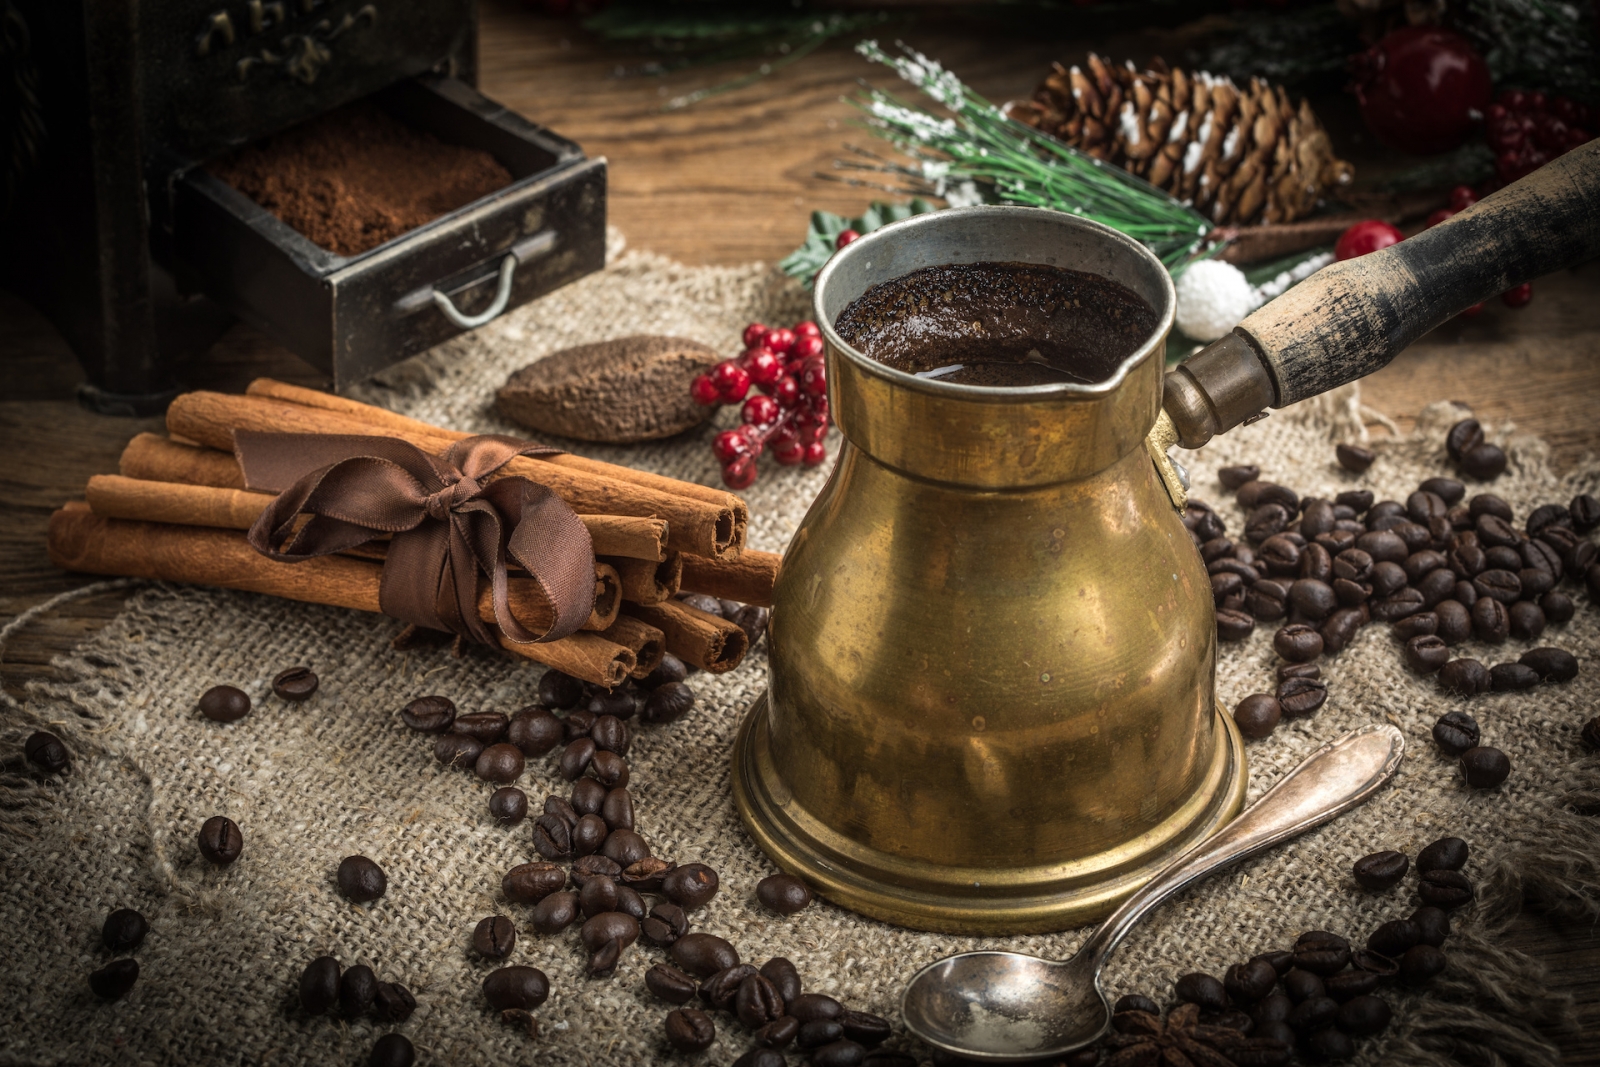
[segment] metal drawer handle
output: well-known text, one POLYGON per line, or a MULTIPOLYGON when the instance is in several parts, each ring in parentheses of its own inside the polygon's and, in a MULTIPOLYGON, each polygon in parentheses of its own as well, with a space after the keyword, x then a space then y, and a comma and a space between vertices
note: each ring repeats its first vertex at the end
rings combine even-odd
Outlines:
MULTIPOLYGON (((437 307, 451 323, 462 329, 471 329, 484 325, 502 313, 509 302, 516 267, 548 253, 556 247, 557 235, 554 230, 546 229, 529 236, 514 244, 499 262, 497 290, 493 300, 485 310, 475 315, 466 315, 458 309, 448 295, 431 285, 414 290, 396 301, 393 311, 402 317, 415 314, 433 306, 437 307)), ((457 293, 475 288, 489 278, 482 277, 454 288, 457 293)))
POLYGON ((514 273, 518 260, 515 253, 508 253, 501 261, 498 273, 498 287, 494 300, 482 313, 469 316, 461 313, 448 296, 436 289, 432 292, 432 301, 450 321, 462 329, 471 329, 484 325, 504 311, 510 296, 514 273))

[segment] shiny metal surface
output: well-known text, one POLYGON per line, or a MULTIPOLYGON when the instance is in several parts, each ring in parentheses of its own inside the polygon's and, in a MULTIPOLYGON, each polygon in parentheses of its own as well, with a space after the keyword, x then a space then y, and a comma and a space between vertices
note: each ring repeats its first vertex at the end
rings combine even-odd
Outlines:
POLYGON ((902 997, 902 1014, 908 1030, 934 1047, 982 1062, 1020 1062, 1062 1054, 1097 1040, 1109 1024, 1110 1006, 1098 982, 1109 952, 1149 910, 1189 884, 1241 859, 1289 839, 1364 802, 1394 776, 1404 754, 1404 740, 1398 728, 1385 724, 1368 726, 1325 744, 1289 773, 1227 827, 1172 862, 1106 920, 1071 959, 1060 963, 1018 953, 992 951, 965 953, 939 960, 916 974, 902 997))
POLYGON ((1113 230, 1059 213, 1017 208, 972 208, 919 216, 871 233, 837 254, 817 277, 815 315, 826 339, 831 408, 846 439, 834 471, 785 553, 770 624, 770 689, 745 722, 735 754, 735 800, 751 833, 776 862, 848 908, 916 928, 989 933, 1058 929, 1102 917, 1169 860, 1231 818, 1243 801, 1244 761, 1237 734, 1214 706, 1215 627, 1209 579, 1145 442, 1161 410, 1163 342, 1174 312, 1171 278, 1141 246, 1113 230), (830 327, 840 311, 870 286, 929 264, 988 261, 1049 263, 1099 273, 1134 289, 1157 310, 1159 330, 1104 382, 995 389, 918 378, 878 363, 846 346, 830 327))

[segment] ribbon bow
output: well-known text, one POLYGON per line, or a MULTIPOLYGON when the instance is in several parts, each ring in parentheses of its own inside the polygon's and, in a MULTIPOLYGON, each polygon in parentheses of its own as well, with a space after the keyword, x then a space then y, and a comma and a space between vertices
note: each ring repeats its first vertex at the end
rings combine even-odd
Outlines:
POLYGON ((499 643, 477 612, 478 575, 486 575, 492 585, 495 620, 505 636, 519 643, 556 640, 577 631, 594 609, 595 563, 589 532, 571 508, 548 488, 523 477, 488 478, 516 456, 556 454, 561 450, 494 434, 457 441, 443 457, 435 457, 397 438, 348 435, 269 433, 240 430, 233 437, 247 487, 280 493, 249 530, 249 544, 268 558, 291 563, 350 549, 383 534, 392 534, 381 576, 380 607, 385 614, 422 627, 455 632, 492 646, 499 643), (529 632, 511 615, 508 602, 507 558, 524 568, 550 599, 556 620, 542 635, 529 632), (296 531, 297 515, 312 515, 296 531))

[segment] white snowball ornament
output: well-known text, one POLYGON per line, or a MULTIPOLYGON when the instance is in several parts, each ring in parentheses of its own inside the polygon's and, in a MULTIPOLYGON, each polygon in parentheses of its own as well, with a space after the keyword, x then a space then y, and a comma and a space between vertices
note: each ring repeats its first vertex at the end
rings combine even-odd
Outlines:
POLYGON ((1217 260, 1203 260, 1190 265, 1176 282, 1176 319, 1179 329, 1187 336, 1197 341, 1210 342, 1225 336, 1262 302, 1260 297, 1241 271, 1231 264, 1217 260))

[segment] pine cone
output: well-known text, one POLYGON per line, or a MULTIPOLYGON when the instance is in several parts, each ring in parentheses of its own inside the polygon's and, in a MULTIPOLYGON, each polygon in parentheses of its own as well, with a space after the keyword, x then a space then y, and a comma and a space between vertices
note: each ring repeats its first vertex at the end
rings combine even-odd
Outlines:
POLYGON ((1353 167, 1334 156, 1332 144, 1305 100, 1295 109, 1284 89, 1255 78, 1244 91, 1224 77, 1169 68, 1157 57, 1149 70, 1138 72, 1132 63, 1114 67, 1091 52, 1084 68, 1056 65, 1030 100, 1006 105, 1008 114, 1098 158, 1121 166, 1200 210, 1220 226, 1291 222, 1308 214, 1322 197, 1353 182, 1353 167))

